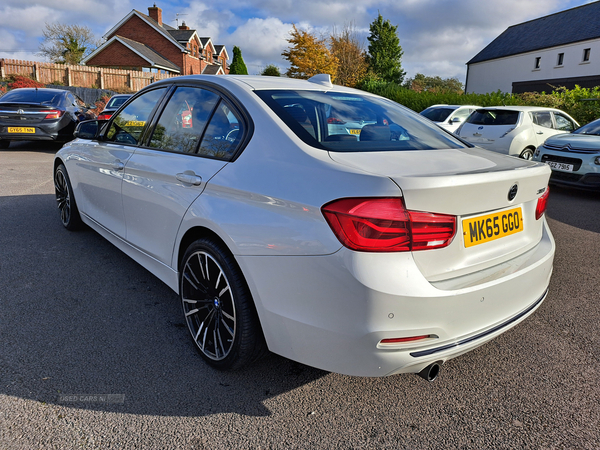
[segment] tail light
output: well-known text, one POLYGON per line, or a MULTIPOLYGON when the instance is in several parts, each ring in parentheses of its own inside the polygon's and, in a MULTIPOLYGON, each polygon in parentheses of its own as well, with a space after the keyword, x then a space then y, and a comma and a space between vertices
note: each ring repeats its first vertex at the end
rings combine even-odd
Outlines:
POLYGON ((112 113, 102 113, 97 116, 98 121, 99 120, 109 120, 112 115, 112 113))
POLYGON ((536 209, 536 220, 539 220, 544 214, 547 208, 547 204, 549 195, 549 188, 548 186, 542 196, 538 198, 536 209))
POLYGON ((402 198, 352 198, 336 200, 323 206, 322 211, 333 232, 343 245, 353 250, 372 252, 398 252, 422 250, 440 248, 448 246, 456 233, 456 216, 406 210, 402 198))
POLYGON ((41 112, 46 114, 45 119, 57 119, 61 117, 64 113, 64 111, 58 110, 50 110, 46 111, 43 111, 41 112))
POLYGON ((345 124, 346 122, 340 119, 334 117, 330 117, 327 119, 327 123, 330 124, 345 124))

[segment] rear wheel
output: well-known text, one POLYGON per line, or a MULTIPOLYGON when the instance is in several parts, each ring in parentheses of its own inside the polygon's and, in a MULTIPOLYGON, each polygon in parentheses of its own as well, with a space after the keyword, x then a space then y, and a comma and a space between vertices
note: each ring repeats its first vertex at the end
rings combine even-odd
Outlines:
POLYGON ((529 148, 527 148, 523 150, 520 155, 520 158, 527 160, 532 160, 533 158, 533 150, 529 148))
POLYGON ((241 368, 259 357, 265 352, 266 347, 250 293, 241 272, 233 258, 222 245, 203 237, 191 244, 184 255, 180 272, 180 296, 187 325, 196 346, 202 356, 209 365, 221 370, 233 370, 241 368))
POLYGON ((62 224, 67 230, 74 231, 80 229, 83 225, 73 194, 72 188, 65 166, 61 164, 56 169, 54 176, 55 194, 62 224))

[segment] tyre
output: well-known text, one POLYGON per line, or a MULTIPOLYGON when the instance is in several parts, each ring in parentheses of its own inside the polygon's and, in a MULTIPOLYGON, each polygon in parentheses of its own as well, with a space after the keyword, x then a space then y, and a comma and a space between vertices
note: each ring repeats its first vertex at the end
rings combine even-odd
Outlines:
POLYGON ((266 352, 266 345, 250 293, 242 274, 234 259, 222 245, 206 238, 201 238, 189 246, 183 258, 180 273, 180 297, 186 322, 197 349, 208 364, 219 370, 234 370, 242 368, 258 358, 266 352))
POLYGON ((75 231, 81 229, 83 225, 73 194, 72 188, 65 166, 60 164, 56 169, 54 176, 55 194, 57 205, 60 215, 61 222, 65 228, 71 231, 75 231))
POLYGON ((532 160, 533 158, 533 150, 529 148, 525 148, 521 153, 519 157, 526 160, 532 160))
POLYGON ((0 149, 5 149, 9 148, 10 145, 10 141, 8 140, 0 140, 0 149))

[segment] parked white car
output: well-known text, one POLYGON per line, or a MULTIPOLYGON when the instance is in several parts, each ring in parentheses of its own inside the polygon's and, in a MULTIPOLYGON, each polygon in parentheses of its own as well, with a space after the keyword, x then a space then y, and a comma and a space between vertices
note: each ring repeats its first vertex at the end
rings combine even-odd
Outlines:
POLYGON ((57 204, 63 226, 71 231, 85 223, 178 292, 191 338, 207 363, 218 369, 237 369, 255 360, 265 349, 311 366, 348 375, 383 376, 399 373, 419 373, 428 380, 435 378, 443 362, 482 345, 530 316, 546 297, 556 248, 544 215, 548 196, 549 166, 499 155, 470 146, 408 109, 383 97, 331 84, 329 76, 317 76, 307 80, 266 77, 197 75, 157 81, 133 96, 109 121, 87 121, 78 126, 75 140, 57 152, 53 167, 57 204), (332 108, 361 125, 358 135, 327 124, 332 108), (183 106, 193 113, 188 123, 180 120, 183 106))
POLYGON ((472 113, 456 132, 459 137, 477 146, 497 152, 531 160, 537 147, 543 144, 547 138, 561 133, 570 133, 580 126, 572 117, 560 110, 551 108, 518 106, 494 107, 481 108, 472 113))
POLYGON ((439 126, 451 132, 455 132, 458 127, 464 122, 471 113, 481 107, 473 105, 450 105, 441 104, 437 105, 433 105, 422 111, 420 114, 435 122, 439 126))

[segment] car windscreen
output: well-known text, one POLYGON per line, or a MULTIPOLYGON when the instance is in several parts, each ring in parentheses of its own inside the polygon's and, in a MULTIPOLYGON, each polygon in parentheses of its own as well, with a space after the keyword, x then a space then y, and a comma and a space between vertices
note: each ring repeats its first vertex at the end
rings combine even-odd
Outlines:
POLYGON ((285 123, 298 137, 311 146, 329 151, 344 152, 427 150, 446 148, 463 148, 468 146, 414 112, 392 101, 379 97, 357 93, 337 92, 323 92, 307 90, 263 90, 255 92, 285 123))
POLYGON ((465 122, 476 125, 513 125, 517 123, 519 116, 519 111, 486 109, 478 109, 471 114, 465 122))
POLYGON ((53 91, 28 89, 24 90, 16 89, 11 91, 10 91, 0 98, 0 101, 4 103, 42 103, 52 105, 58 105, 61 101, 64 95, 53 91))
POLYGON ((444 108, 435 107, 431 108, 427 108, 419 114, 433 121, 438 122, 442 122, 446 120, 455 109, 449 108, 444 108))
POLYGON ((106 106, 108 108, 116 109, 126 102, 129 98, 129 96, 127 97, 115 97, 111 98, 106 106))
POLYGON ((573 132, 573 133, 578 134, 599 135, 600 135, 600 120, 596 120, 594 121, 589 123, 581 127, 573 132))

